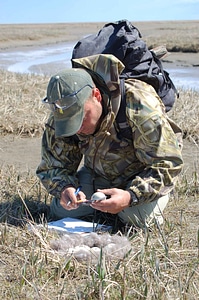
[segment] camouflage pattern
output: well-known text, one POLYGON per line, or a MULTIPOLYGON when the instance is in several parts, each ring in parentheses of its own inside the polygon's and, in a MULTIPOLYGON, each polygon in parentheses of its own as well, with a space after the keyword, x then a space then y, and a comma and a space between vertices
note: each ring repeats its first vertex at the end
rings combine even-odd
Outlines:
POLYGON ((125 138, 119 139, 117 125, 115 121, 115 117, 117 113, 120 101, 120 93, 118 76, 123 68, 122 63, 117 59, 111 55, 96 55, 91 57, 76 59, 73 62, 75 67, 81 67, 88 68, 95 79, 96 72, 100 74, 99 83, 104 81, 111 91, 110 104, 107 97, 103 96, 103 104, 106 114, 103 119, 99 129, 96 134, 88 136, 74 136, 66 138, 55 138, 54 125, 54 120, 51 114, 43 136, 42 143, 42 160, 37 170, 37 174, 49 193, 59 198, 63 188, 68 185, 78 186, 76 175, 77 170, 83 156, 85 166, 91 169, 96 173, 112 182, 112 187, 127 189, 128 188, 134 192, 140 203, 149 202, 167 194, 173 189, 176 177, 181 171, 183 164, 180 145, 176 136, 173 130, 175 124, 169 120, 165 112, 164 105, 152 87, 144 82, 134 79, 129 79, 125 81, 126 93, 126 100, 127 104, 126 111, 127 121, 132 129, 132 139, 125 138))

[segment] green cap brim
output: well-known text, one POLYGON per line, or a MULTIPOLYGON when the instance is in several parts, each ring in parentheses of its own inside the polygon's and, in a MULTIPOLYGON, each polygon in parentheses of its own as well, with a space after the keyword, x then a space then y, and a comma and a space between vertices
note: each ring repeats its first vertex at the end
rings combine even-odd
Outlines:
POLYGON ((55 134, 57 137, 60 136, 64 136, 68 137, 73 135, 77 133, 81 127, 83 120, 84 115, 84 111, 82 107, 79 106, 79 110, 77 110, 77 106, 74 106, 74 109, 72 106, 69 110, 63 111, 63 114, 57 112, 57 113, 54 114, 55 126, 55 134), (56 118, 56 114, 58 114, 58 118, 56 118))

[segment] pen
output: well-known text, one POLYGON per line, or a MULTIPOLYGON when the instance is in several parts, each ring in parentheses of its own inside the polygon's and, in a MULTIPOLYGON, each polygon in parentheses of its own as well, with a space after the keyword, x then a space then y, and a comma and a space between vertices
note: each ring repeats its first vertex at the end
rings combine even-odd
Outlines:
MULTIPOLYGON (((74 193, 76 197, 78 194, 81 190, 81 186, 79 186, 75 191, 74 193)), ((70 199, 67 203, 67 206, 69 206, 72 202, 70 199)))
POLYGON ((81 186, 80 186, 76 189, 75 193, 76 197, 78 194, 81 190, 81 186))

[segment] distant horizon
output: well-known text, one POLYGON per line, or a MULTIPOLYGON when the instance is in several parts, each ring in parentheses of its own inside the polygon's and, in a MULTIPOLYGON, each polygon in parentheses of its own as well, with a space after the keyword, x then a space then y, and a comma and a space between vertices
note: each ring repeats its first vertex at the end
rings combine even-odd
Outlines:
MULTIPOLYGON (((0 23, 0 25, 36 25, 43 24, 41 25, 50 24, 62 24, 85 23, 109 23, 117 21, 119 21, 119 18, 118 20, 106 21, 79 21, 61 22, 40 22, 22 23, 24 22, 18 23, 0 23)), ((131 20, 129 19, 130 22, 143 23, 161 22, 190 22, 199 21, 199 19, 192 19, 172 20, 141 20, 143 21, 135 20, 131 20)))
POLYGON ((100 3, 97 3, 92 0, 77 0, 72 2, 69 0, 44 1, 36 0, 33 1, 15 0, 0 1, 0 24, 42 24, 65 23, 106 23, 112 21, 125 19, 137 22, 174 21, 199 20, 199 0, 166 0, 168 1, 156 0, 151 1, 145 0, 134 1, 132 0, 125 0, 125 2, 118 0, 100 0, 100 3))

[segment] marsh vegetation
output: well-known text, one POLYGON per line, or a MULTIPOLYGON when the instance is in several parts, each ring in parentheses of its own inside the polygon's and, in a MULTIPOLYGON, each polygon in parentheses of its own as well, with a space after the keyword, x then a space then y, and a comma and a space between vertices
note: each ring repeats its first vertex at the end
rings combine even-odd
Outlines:
MULTIPOLYGON (((131 232, 129 228, 123 233, 130 238, 132 249, 123 259, 108 260, 102 251, 97 264, 83 261, 77 261, 73 256, 69 258, 50 248, 50 242, 58 237, 58 233, 50 231, 45 227, 43 229, 29 230, 29 226, 41 223, 45 225, 49 219, 49 205, 51 198, 46 192, 36 177, 33 170, 23 171, 17 168, 15 164, 10 164, 8 159, 1 165, 0 174, 0 247, 1 251, 0 268, 0 297, 5 300, 12 299, 68 299, 110 299, 187 300, 199 299, 199 180, 198 153, 193 158, 192 151, 194 147, 199 153, 199 93, 193 90, 180 90, 180 97, 176 102, 169 116, 176 121, 183 130, 184 140, 189 146, 188 151, 193 162, 189 165, 189 172, 185 169, 179 177, 170 202, 165 211, 163 226, 143 231, 131 232)), ((0 114, 0 139, 9 136, 20 140, 23 145, 24 153, 16 153, 21 160, 25 159, 26 142, 31 139, 41 138, 48 112, 43 107, 41 100, 45 95, 46 88, 49 78, 30 74, 17 74, 0 69, 0 93, 1 97, 0 114)), ((50 43, 53 39, 57 42, 62 41, 67 28, 68 39, 73 40, 85 33, 90 33, 93 24, 79 25, 69 34, 70 24, 47 25, 28 25, 22 28, 19 24, 14 28, 0 25, 0 33, 4 32, 0 40, 0 49, 16 45, 21 46, 50 43)), ((154 31, 153 37, 149 33, 149 26, 143 23, 138 24, 141 31, 151 43, 151 47, 165 42, 170 51, 176 49, 190 52, 199 51, 198 29, 199 22, 153 22, 149 24, 154 31)), ((8 153, 0 149, 2 156, 8 157, 8 153)), ((102 24, 95 24, 94 32, 102 24)), ((30 154, 34 161, 34 148, 30 154)))

